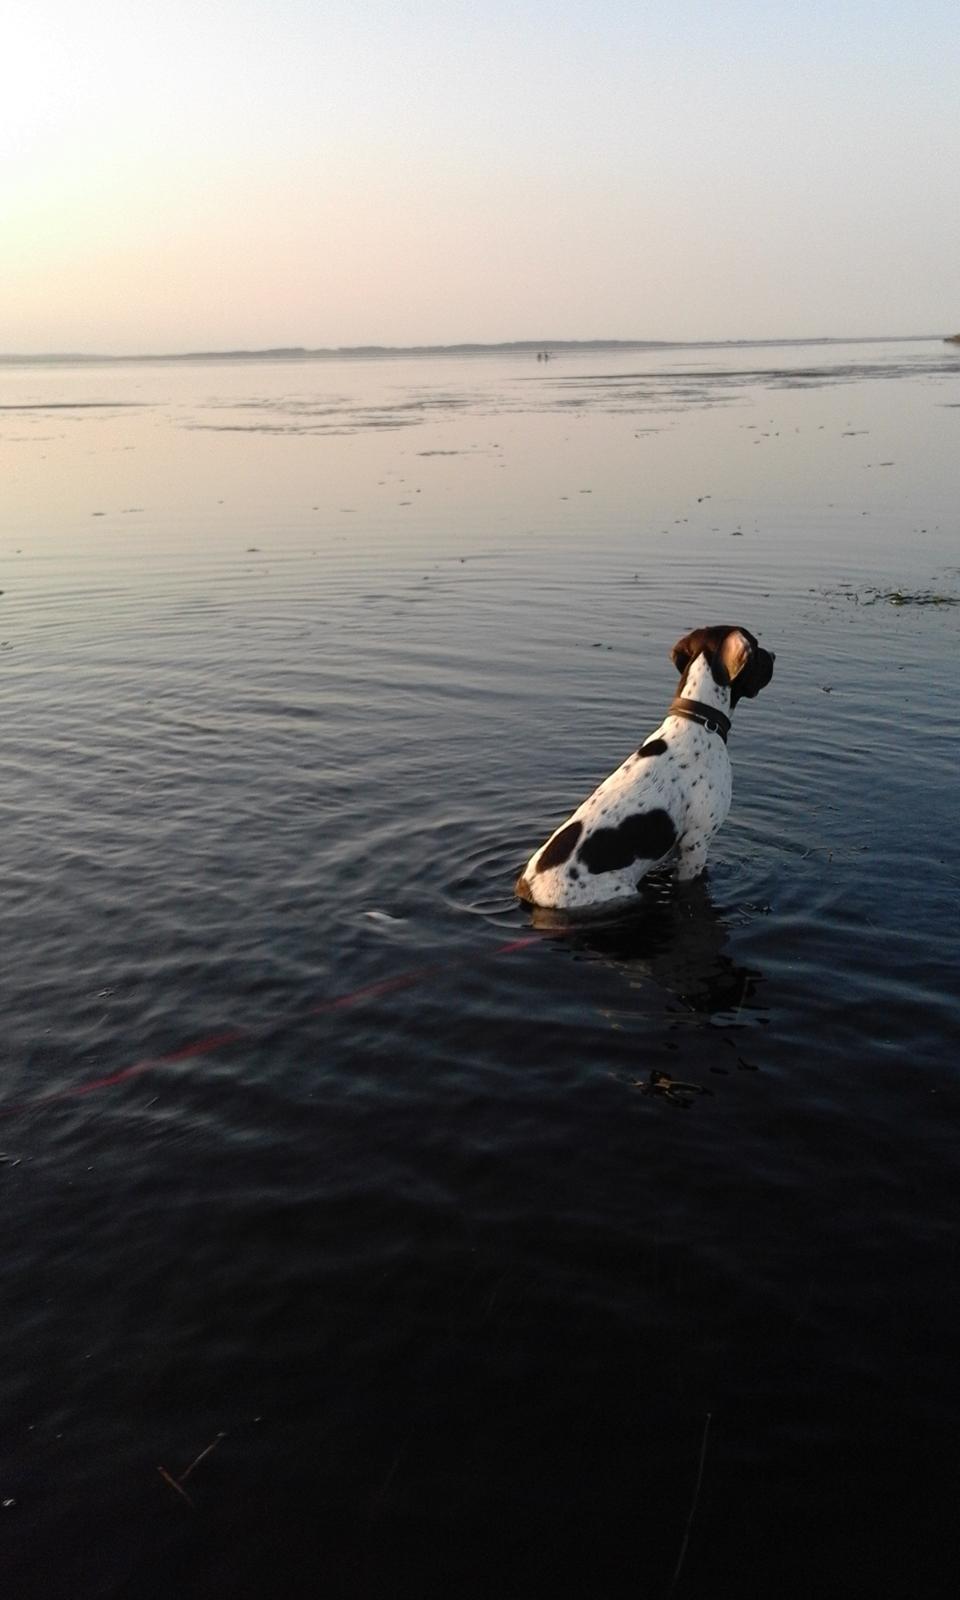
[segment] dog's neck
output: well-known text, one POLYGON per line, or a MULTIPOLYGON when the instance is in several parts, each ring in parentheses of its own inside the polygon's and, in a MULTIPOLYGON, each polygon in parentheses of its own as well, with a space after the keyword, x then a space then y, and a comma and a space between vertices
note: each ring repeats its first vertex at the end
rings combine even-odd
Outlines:
POLYGON ((730 716, 731 695, 729 686, 721 686, 716 683, 709 664, 705 656, 701 654, 688 667, 680 694, 686 699, 695 701, 730 716))

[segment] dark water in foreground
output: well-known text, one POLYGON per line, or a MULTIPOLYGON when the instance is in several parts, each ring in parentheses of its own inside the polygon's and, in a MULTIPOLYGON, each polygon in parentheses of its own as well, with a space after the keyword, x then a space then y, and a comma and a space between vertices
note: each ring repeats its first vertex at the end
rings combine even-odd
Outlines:
POLYGON ((0 402, 0 626, 4 1010, 0 1156, 5 1241, 0 1324, 0 1573, 11 1597, 505 1597, 953 1595, 958 1582, 957 909, 957 639, 960 599, 960 357, 933 345, 572 357, 543 371, 523 360, 4 371, 0 402), (742 621, 778 652, 774 684, 734 719, 734 804, 700 893, 655 885, 627 924, 538 932, 510 889, 528 851, 659 721, 673 688, 668 647, 693 624, 742 621))

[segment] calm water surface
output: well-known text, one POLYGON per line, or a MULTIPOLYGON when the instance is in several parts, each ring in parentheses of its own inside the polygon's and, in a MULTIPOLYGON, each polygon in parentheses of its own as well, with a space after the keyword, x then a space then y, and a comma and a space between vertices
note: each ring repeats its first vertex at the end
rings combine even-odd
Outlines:
POLYGON ((5 1239, 0 1336, 0 1563, 5 1593, 28 1600, 165 1600, 166 1596, 497 1597, 954 1595, 957 1586, 958 1040, 957 639, 960 616, 960 355, 934 342, 464 359, 22 367, 0 369, 0 640, 4 997, 0 1159, 5 1239), (692 625, 741 621, 778 653, 774 684, 736 713, 733 804, 704 885, 684 897, 656 882, 622 924, 537 928, 510 888, 527 854, 660 720, 675 684, 669 646, 692 625))

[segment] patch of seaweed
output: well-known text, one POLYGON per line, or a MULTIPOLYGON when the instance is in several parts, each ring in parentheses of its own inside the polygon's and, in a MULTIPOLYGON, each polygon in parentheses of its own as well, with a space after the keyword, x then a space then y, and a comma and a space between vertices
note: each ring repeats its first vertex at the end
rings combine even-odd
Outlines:
POLYGON ((960 606, 960 596, 945 594, 935 590, 907 591, 900 589, 880 589, 870 586, 863 589, 857 589, 849 585, 843 584, 836 588, 814 591, 829 599, 837 598, 849 601, 856 605, 869 606, 884 603, 897 607, 910 606, 960 606))
POLYGON ((960 605, 960 597, 946 595, 932 591, 920 591, 912 593, 906 593, 899 589, 882 591, 878 590, 866 591, 865 597, 859 600, 861 604, 871 605, 883 602, 896 606, 905 606, 909 605, 920 606, 932 605, 939 606, 960 605))

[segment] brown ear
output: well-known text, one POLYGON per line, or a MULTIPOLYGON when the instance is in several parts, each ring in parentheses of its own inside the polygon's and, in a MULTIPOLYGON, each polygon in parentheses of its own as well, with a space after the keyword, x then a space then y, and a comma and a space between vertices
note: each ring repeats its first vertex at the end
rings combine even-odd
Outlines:
POLYGON ((698 640, 702 630, 693 630, 678 640, 671 650, 671 659, 678 672, 682 674, 690 663, 700 651, 702 647, 698 640))
POLYGON ((754 649, 753 644, 744 631, 738 628, 733 628, 727 634, 720 648, 719 657, 731 684, 752 660, 754 649))

